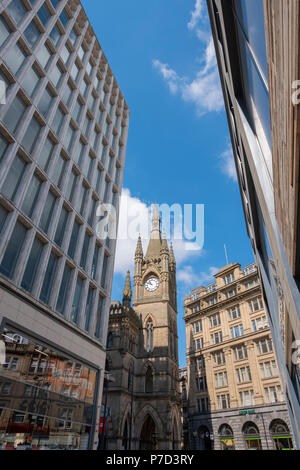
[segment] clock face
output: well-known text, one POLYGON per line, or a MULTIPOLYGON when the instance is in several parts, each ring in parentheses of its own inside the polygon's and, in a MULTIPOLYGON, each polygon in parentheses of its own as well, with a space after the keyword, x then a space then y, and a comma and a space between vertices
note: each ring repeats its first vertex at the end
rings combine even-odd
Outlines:
POLYGON ((158 287, 159 286, 159 282, 158 278, 154 277, 152 277, 148 279, 145 284, 145 287, 147 291, 151 292, 155 291, 158 287))

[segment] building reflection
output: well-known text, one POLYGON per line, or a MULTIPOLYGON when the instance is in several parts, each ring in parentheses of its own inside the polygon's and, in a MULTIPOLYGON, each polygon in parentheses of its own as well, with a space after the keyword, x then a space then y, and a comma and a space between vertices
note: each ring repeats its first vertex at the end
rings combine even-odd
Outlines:
POLYGON ((22 447, 36 449, 86 449, 92 424, 94 398, 96 378, 96 371, 82 364, 68 358, 63 354, 36 343, 13 331, 4 330, 2 334, 2 340, 5 344, 5 361, 0 367, 0 446, 4 449, 13 449, 22 447))

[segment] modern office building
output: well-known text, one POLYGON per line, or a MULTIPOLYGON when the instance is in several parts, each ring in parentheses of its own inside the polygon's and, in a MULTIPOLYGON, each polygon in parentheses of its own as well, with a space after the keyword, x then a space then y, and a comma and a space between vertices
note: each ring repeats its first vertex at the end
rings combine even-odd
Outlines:
POLYGON ((79 0, 2 0, 0 4, 0 69, 1 91, 5 82, 6 93, 1 98, 0 113, 0 321, 1 347, 0 384, 0 444, 4 448, 12 448, 19 444, 36 448, 97 448, 99 419, 106 354, 106 340, 116 240, 103 238, 96 227, 101 213, 96 211, 102 203, 111 203, 118 210, 123 173, 129 118, 129 109, 79 0))
POLYGON ((104 395, 104 408, 111 410, 106 424, 104 441, 106 449, 143 450, 172 450, 181 449, 181 402, 179 388, 178 360, 177 311, 176 264, 173 249, 168 247, 166 239, 161 237, 160 218, 156 207, 153 214, 151 234, 146 254, 144 256, 140 237, 138 241, 135 256, 133 303, 131 307, 132 294, 130 274, 127 273, 122 302, 116 301, 112 302, 110 311, 107 346, 107 368, 111 381, 107 385, 104 395))
POLYGON ((188 431, 187 445, 192 449, 207 450, 214 450, 290 449, 294 447, 288 410, 286 405, 266 312, 264 306, 258 273, 255 264, 243 268, 237 263, 232 263, 222 268, 215 276, 216 281, 208 286, 195 289, 185 299, 185 314, 187 345, 187 376, 186 385, 187 395, 183 403, 185 410, 185 427, 188 431))
POLYGON ((300 206, 299 159, 299 1, 292 0, 207 0, 231 137, 247 228, 262 282, 263 296, 269 321, 297 448, 300 448, 300 356, 299 352, 300 338, 300 301, 299 286, 300 264, 300 206))

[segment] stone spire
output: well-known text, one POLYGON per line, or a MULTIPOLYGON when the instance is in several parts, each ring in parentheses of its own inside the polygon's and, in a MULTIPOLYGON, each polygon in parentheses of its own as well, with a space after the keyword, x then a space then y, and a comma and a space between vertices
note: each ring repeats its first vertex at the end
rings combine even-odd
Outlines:
POLYGON ((176 262, 174 254, 172 242, 170 244, 170 265, 174 267, 176 267, 176 262))
POLYGON ((131 284, 130 275, 130 271, 127 271, 127 272, 124 289, 123 292, 123 305, 129 307, 131 306, 131 299, 132 295, 131 284))
POLYGON ((155 204, 154 207, 152 218, 152 225, 150 239, 146 255, 146 258, 158 258, 160 254, 161 246, 162 242, 161 237, 160 222, 160 218, 157 204, 155 204))
POLYGON ((167 242, 165 232, 163 235, 161 247, 161 255, 169 255, 169 251, 167 242))
POLYGON ((135 253, 135 257, 143 257, 143 251, 141 239, 140 235, 139 235, 137 243, 137 245, 135 253))

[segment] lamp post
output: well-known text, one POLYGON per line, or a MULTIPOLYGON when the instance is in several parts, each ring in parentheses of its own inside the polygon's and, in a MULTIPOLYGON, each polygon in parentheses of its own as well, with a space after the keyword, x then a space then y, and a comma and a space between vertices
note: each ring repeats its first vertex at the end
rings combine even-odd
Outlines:
POLYGON ((256 412, 256 417, 261 417, 262 419, 264 431, 265 437, 267 448, 269 451, 269 448, 267 436, 265 425, 264 416, 263 418, 263 413, 260 413, 256 412))
MULTIPOLYGON (((107 400, 108 396, 108 386, 109 382, 115 382, 115 378, 107 371, 104 371, 104 375, 103 390, 105 394, 104 409, 103 426, 100 438, 98 445, 98 450, 104 450, 105 441, 106 421, 107 400)), ((100 414, 100 421, 101 419, 101 412, 100 414)))
POLYGON ((131 402, 130 422, 130 428, 129 441, 128 450, 131 450, 132 436, 132 431, 133 413, 133 372, 131 375, 130 384, 131 402))

